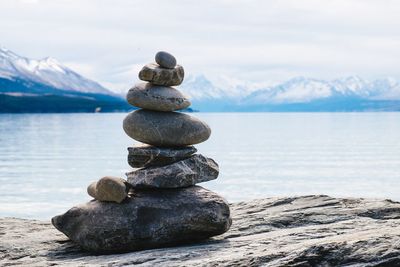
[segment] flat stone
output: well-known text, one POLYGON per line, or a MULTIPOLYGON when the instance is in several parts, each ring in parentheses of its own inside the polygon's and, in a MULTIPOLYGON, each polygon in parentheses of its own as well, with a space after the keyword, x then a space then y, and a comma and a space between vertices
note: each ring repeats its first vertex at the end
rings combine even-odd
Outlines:
POLYGON ((136 140, 151 145, 165 147, 184 146, 191 145, 203 142, 208 139, 211 133, 210 127, 204 122, 196 118, 183 113, 173 112, 160 112, 140 109, 132 112, 127 115, 123 122, 123 128, 127 135, 136 140))
POLYGON ((190 101, 178 90, 172 87, 154 85, 150 83, 139 83, 129 90, 126 97, 129 104, 133 105, 133 106, 150 110, 161 111, 173 111, 187 108, 191 105, 190 101))
POLYGON ((130 266, 153 266, 157 267, 168 266, 297 266, 400 266, 400 203, 393 200, 357 198, 334 198, 322 195, 283 197, 266 198, 230 204, 233 223, 229 231, 222 235, 195 244, 120 254, 104 255, 94 257, 69 240, 65 235, 58 231, 47 221, 30 220, 13 218, 0 218, 0 266, 111 266, 115 267, 130 266))
POLYGON ((155 60, 160 66, 164 68, 173 69, 176 65, 177 62, 174 56, 169 53, 164 51, 161 51, 157 53, 155 57, 155 60))
POLYGON ((147 145, 139 145, 132 147, 128 147, 128 161, 129 165, 135 168, 161 166, 167 165, 187 158, 198 151, 194 146, 177 147, 173 148, 165 147, 158 147, 147 145))
POLYGON ((129 188, 126 186, 126 182, 123 178, 107 176, 102 178, 98 181, 90 184, 87 189, 88 194, 97 200, 102 201, 109 201, 121 203, 128 195, 129 188))
POLYGON ((141 80, 150 82, 156 85, 172 86, 176 86, 180 85, 183 81, 184 77, 184 70, 182 66, 178 65, 171 69, 161 68, 158 64, 154 63, 146 64, 139 73, 139 79, 141 80))
POLYGON ((215 161, 200 154, 196 154, 186 159, 161 167, 151 167, 139 169, 125 174, 127 175, 128 183, 135 188, 178 188, 191 186, 200 183, 216 179, 219 173, 219 169, 218 165, 215 161))
POLYGON ((128 199, 120 204, 109 202, 92 201, 72 208, 62 215, 57 216, 52 219, 53 225, 85 250, 97 253, 116 253, 191 243, 224 233, 229 229, 231 222, 229 207, 225 200, 216 194, 201 187, 196 186, 183 189, 153 190, 134 190, 134 197, 128 199))

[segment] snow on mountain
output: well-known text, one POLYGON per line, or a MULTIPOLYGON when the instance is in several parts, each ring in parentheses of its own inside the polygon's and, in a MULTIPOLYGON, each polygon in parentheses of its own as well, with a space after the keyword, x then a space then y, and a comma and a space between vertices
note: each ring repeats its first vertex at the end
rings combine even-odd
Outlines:
POLYGON ((179 89, 180 89, 194 101, 207 101, 211 100, 215 101, 219 100, 225 103, 229 100, 233 104, 250 105, 296 103, 306 103, 321 99, 338 98, 344 99, 346 98, 372 100, 400 100, 400 83, 391 78, 376 80, 371 82, 364 80, 357 76, 352 76, 331 81, 327 81, 302 77, 297 77, 279 84, 272 85, 244 83, 239 81, 231 82, 226 82, 218 85, 208 79, 203 75, 189 77, 179 89))
POLYGON ((20 56, 9 50, 4 48, 0 48, 0 77, 11 80, 20 79, 46 85, 58 89, 78 92, 83 93, 93 93, 110 95, 112 93, 99 84, 82 76, 63 65, 53 58, 49 57, 40 60, 30 59, 20 56))
POLYGON ((265 86, 266 83, 254 83, 231 78, 226 76, 221 76, 216 79, 218 80, 210 81, 206 76, 202 75, 196 76, 190 76, 186 78, 181 86, 179 86, 179 90, 183 91, 184 93, 192 99, 198 100, 217 99, 221 99, 221 98, 234 100, 236 99, 240 99, 259 89, 260 87, 265 86))

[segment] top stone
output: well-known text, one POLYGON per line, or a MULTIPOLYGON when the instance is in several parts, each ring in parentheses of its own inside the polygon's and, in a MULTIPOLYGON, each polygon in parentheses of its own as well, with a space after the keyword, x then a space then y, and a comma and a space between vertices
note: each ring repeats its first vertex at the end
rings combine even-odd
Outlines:
POLYGON ((176 66, 177 62, 174 56, 166 52, 162 51, 161 51, 157 53, 155 57, 155 61, 161 66, 159 67, 165 68, 172 69, 176 66))

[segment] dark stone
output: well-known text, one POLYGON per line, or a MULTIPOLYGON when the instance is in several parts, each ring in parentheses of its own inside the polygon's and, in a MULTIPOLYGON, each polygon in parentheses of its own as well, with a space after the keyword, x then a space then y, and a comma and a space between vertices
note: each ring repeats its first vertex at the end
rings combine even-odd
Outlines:
POLYGON ((164 51, 161 51, 157 53, 155 57, 155 60, 161 67, 165 68, 172 69, 176 66, 177 62, 174 56, 169 53, 164 51))
POLYGON ((151 167, 139 169, 128 173, 127 174, 128 183, 135 188, 176 188, 192 186, 199 183, 216 179, 219 173, 219 169, 218 165, 214 160, 205 157, 199 154, 196 154, 187 159, 176 162, 172 164, 160 167, 151 167))
POLYGON ((152 85, 151 83, 139 83, 129 90, 127 94, 127 101, 133 106, 150 110, 161 111, 173 111, 187 108, 191 105, 190 101, 179 91, 176 89, 171 87, 163 86, 152 85))
POLYGON ((201 187, 195 186, 183 189, 135 190, 133 196, 120 203, 93 201, 72 208, 63 215, 56 216, 52 220, 53 225, 76 243, 86 250, 98 253, 116 253, 162 247, 194 242, 224 233, 229 229, 231 222, 229 207, 225 200, 216 194, 201 187))
POLYGON ((135 168, 147 167, 162 166, 166 165, 185 159, 189 157, 193 154, 197 152, 197 150, 194 146, 176 147, 158 147, 147 145, 139 145, 132 147, 128 147, 128 161, 129 165, 135 168))
POLYGON ((208 139, 212 131, 206 123, 196 118, 183 113, 173 112, 162 112, 146 110, 136 110, 127 115, 123 122, 123 128, 127 135, 136 140, 150 145, 166 147, 181 146, 191 145, 203 142, 208 139))
POLYGON ((168 69, 162 68, 158 65, 154 63, 151 63, 144 66, 140 72, 138 76, 140 80, 151 82, 151 83, 156 85, 171 86, 175 86, 179 85, 183 82, 184 76, 184 70, 182 66, 178 65, 172 69, 168 69))

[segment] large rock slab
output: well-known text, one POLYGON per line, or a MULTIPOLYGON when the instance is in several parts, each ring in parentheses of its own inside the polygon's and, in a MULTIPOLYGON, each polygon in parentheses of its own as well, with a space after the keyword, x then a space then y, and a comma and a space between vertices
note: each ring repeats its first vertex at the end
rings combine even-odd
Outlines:
POLYGON ((140 80, 145 81, 151 82, 153 84, 157 85, 172 86, 176 86, 180 85, 183 81, 184 77, 184 71, 183 66, 177 65, 172 69, 161 68, 158 64, 151 63, 144 66, 141 70, 138 75, 140 80))
POLYGON ((190 101, 179 91, 173 87, 152 85, 151 83, 139 83, 129 90, 127 94, 127 99, 128 103, 136 107, 152 110, 159 111, 172 111, 184 109, 191 105, 190 101))
POLYGON ((186 159, 176 162, 172 164, 160 167, 151 167, 135 170, 126 174, 128 182, 133 188, 178 188, 191 186, 200 183, 216 179, 219 173, 219 169, 218 165, 215 161, 200 154, 196 154, 186 159))
POLYGON ((138 145, 133 147, 128 147, 128 161, 129 165, 135 168, 148 167, 154 167, 163 166, 185 159, 189 157, 198 151, 194 146, 175 147, 158 147, 147 145, 138 145))
POLYGON ((201 187, 195 186, 183 189, 155 190, 135 190, 132 196, 119 204, 111 202, 92 201, 72 208, 64 214, 53 218, 52 222, 55 227, 84 249, 96 253, 116 253, 176 245, 186 243, 191 243, 224 233, 229 229, 231 222, 229 207, 223 198, 212 192, 201 187))
POLYGON ((313 196, 270 198, 231 204, 231 211, 233 223, 229 231, 210 240, 187 246, 157 249, 121 254, 94 256, 83 251, 64 235, 55 229, 49 222, 8 218, 0 219, 0 266, 133 266, 295 266, 400 266, 400 203, 388 200, 382 200, 351 198, 335 198, 323 196, 313 196))
POLYGON ((192 116, 183 113, 173 112, 161 112, 146 110, 137 110, 128 114, 123 121, 123 128, 127 135, 136 140, 151 145, 165 147, 184 146, 191 145, 203 142, 208 139, 211 133, 210 127, 204 122, 192 116))

